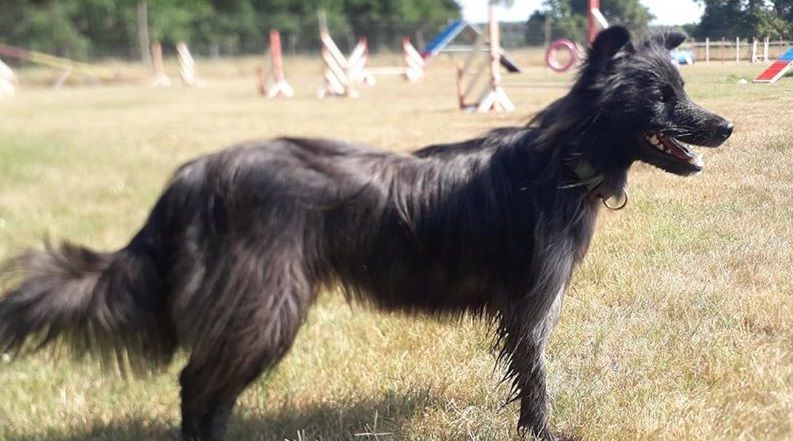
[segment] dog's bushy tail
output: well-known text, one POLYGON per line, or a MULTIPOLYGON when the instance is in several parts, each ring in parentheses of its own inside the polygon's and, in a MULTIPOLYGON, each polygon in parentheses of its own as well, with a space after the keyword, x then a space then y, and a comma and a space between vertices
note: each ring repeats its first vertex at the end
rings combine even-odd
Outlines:
POLYGON ((130 370, 135 373, 143 373, 152 368, 166 365, 171 359, 175 345, 162 298, 162 282, 152 258, 146 251, 130 246, 114 253, 99 253, 67 242, 56 247, 46 243, 44 251, 32 251, 10 260, 4 268, 3 274, 17 280, 16 286, 0 298, 0 352, 15 355, 40 349, 51 343, 60 342, 78 358, 88 354, 98 356, 100 361, 118 366, 122 374, 130 370))

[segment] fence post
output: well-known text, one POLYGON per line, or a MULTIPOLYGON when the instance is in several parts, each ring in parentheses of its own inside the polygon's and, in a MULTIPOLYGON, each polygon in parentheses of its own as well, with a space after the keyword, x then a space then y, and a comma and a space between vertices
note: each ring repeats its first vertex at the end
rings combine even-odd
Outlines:
POLYGON ((722 65, 724 64, 726 56, 725 52, 727 49, 726 41, 725 37, 721 37, 721 41, 720 60, 722 65))
POLYGON ((736 64, 740 64, 740 37, 736 37, 736 64))
POLYGON ((763 60, 761 60, 765 63, 769 63, 769 37, 765 37, 764 39, 763 50, 763 60))
POLYGON ((706 37, 705 42, 705 60, 706 64, 709 64, 710 62, 710 42, 709 37, 706 37))

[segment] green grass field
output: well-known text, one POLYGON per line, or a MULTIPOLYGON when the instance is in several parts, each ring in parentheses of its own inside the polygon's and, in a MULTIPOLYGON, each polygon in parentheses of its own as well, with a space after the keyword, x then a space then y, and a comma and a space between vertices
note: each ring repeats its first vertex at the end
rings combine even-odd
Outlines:
MULTIPOLYGON (((603 212, 591 251, 577 273, 549 349, 549 381, 553 397, 552 416, 555 432, 585 440, 793 440, 793 113, 793 78, 773 86, 736 84, 740 78, 752 79, 760 67, 717 64, 682 68, 692 98, 736 122, 735 136, 721 149, 704 151, 706 171, 686 180, 643 165, 635 166, 629 181, 631 201, 623 212, 603 212)), ((38 85, 58 72, 24 71, 21 95, 0 103, 0 258, 41 243, 42 237, 66 238, 103 250, 121 247, 139 227, 173 168, 187 159, 239 141, 287 135, 334 137, 405 151, 431 143, 465 139, 497 126, 524 124, 533 113, 565 91, 558 87, 509 89, 519 111, 514 114, 472 115, 457 111, 451 63, 438 59, 425 82, 411 86, 395 78, 383 78, 375 88, 363 88, 360 99, 318 101, 314 96, 320 82, 318 59, 289 59, 286 73, 299 95, 291 100, 264 100, 255 94, 252 59, 198 64, 209 85, 204 88, 151 89, 132 82, 118 85, 69 87, 56 92, 38 85)), ((507 390, 489 352, 490 336, 485 325, 473 321, 449 322, 385 315, 346 305, 337 294, 323 293, 290 354, 273 372, 257 381, 241 398, 228 435, 231 440, 505 440, 515 438, 516 405, 502 406, 507 390)), ((177 374, 185 359, 182 354, 166 373, 128 381, 102 371, 94 361, 78 363, 41 354, 0 364, 0 440, 172 440, 179 424, 177 374)), ((532 82, 561 82, 570 80, 534 66, 525 77, 532 82)))

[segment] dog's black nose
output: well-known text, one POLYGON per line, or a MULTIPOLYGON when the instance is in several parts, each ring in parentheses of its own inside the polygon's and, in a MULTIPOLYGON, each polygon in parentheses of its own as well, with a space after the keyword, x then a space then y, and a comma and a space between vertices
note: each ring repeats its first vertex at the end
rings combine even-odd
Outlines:
POLYGON ((732 134, 734 129, 734 124, 730 122, 725 120, 720 126, 720 133, 721 137, 725 140, 729 138, 732 134))

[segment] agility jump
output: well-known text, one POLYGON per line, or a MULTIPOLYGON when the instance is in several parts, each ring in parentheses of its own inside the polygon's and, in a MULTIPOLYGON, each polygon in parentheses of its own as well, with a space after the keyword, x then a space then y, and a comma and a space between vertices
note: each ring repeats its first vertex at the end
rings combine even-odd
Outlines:
POLYGON ((324 11, 320 11, 318 15, 320 32, 320 39, 322 44, 323 74, 324 82, 318 92, 320 98, 331 96, 356 97, 358 95, 355 89, 356 84, 375 85, 375 77, 379 75, 396 75, 403 76, 408 82, 417 82, 425 76, 425 61, 421 55, 411 43, 409 37, 403 37, 402 43, 403 55, 403 66, 371 68, 367 66, 369 60, 368 43, 366 37, 360 37, 356 45, 348 57, 345 57, 330 35, 324 11))
POLYGON ((318 98, 325 98, 330 96, 347 97, 357 97, 358 93, 355 89, 355 83, 366 83, 373 84, 373 77, 365 70, 366 60, 368 53, 365 39, 359 39, 357 44, 351 53, 349 57, 345 57, 331 37, 328 29, 326 16, 324 10, 319 10, 318 16, 323 64, 323 84, 317 92, 318 98))
POLYGON ((372 75, 376 76, 385 75, 396 75, 401 76, 409 82, 417 82, 424 78, 425 74, 425 69, 426 63, 424 59, 412 44, 409 37, 403 37, 402 43, 403 61, 403 66, 387 67, 375 67, 367 68, 366 71, 372 75))
MULTIPOLYGON (((180 67, 179 73, 184 85, 192 87, 205 85, 204 81, 198 78, 195 61, 192 56, 186 43, 180 41, 176 46, 178 62, 180 67)), ((161 43, 155 42, 151 45, 152 65, 152 76, 149 83, 153 87, 169 87, 174 83, 165 71, 161 43)))
POLYGON ((755 38, 752 45, 751 64, 764 63, 769 63, 769 47, 770 41, 769 37, 765 37, 763 43, 763 49, 762 54, 759 53, 758 48, 759 41, 755 38))
POLYGON ((364 39, 359 41, 349 57, 345 57, 326 30, 321 32, 321 39, 322 47, 321 51, 323 62, 323 76, 324 82, 318 91, 318 97, 323 98, 330 96, 351 97, 357 97, 358 93, 355 88, 355 83, 366 83, 373 84, 371 75, 366 72, 365 68, 367 53, 364 39))

